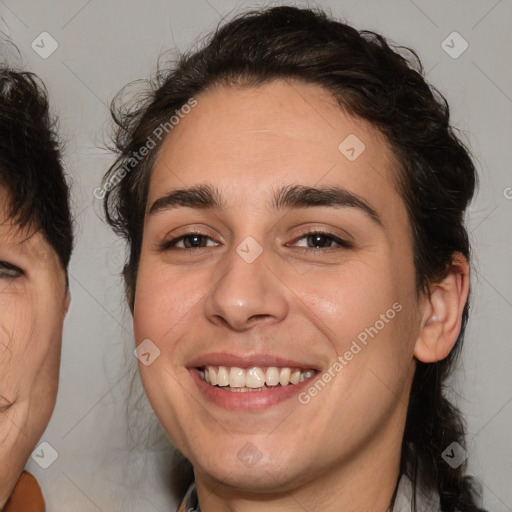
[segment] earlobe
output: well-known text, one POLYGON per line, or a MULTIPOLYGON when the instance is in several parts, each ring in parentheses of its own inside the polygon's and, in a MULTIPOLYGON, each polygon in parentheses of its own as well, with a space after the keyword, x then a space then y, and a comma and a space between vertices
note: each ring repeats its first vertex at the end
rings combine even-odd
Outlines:
POLYGON ((416 359, 426 363, 439 361, 447 357, 455 344, 461 329, 463 311, 469 294, 469 266, 465 257, 459 253, 453 253, 452 261, 446 275, 440 282, 431 284, 430 295, 424 302, 422 323, 413 354, 416 359))

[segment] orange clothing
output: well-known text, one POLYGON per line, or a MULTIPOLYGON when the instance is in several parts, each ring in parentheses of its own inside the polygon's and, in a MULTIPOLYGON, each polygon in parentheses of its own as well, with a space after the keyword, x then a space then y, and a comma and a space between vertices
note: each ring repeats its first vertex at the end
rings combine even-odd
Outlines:
POLYGON ((45 512, 45 502, 40 488, 34 476, 27 472, 23 471, 12 493, 3 510, 3 512, 45 512))

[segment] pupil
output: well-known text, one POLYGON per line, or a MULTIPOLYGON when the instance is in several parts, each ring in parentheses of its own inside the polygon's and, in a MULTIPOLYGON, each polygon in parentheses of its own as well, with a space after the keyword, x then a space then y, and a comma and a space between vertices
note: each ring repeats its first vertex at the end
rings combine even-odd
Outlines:
POLYGON ((311 237, 313 241, 313 245, 316 247, 320 245, 321 246, 323 240, 325 243, 325 235, 319 234, 315 235, 311 235, 311 237))
POLYGON ((192 247, 201 247, 202 237, 203 239, 202 235, 192 235, 188 237, 188 240, 191 241, 192 247))

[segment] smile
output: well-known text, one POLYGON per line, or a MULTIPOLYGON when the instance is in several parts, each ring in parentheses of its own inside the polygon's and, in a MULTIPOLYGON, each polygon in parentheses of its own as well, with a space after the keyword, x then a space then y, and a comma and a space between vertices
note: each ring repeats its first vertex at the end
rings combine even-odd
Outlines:
POLYGON ((200 378, 212 387, 222 387, 225 391, 240 392, 249 392, 269 390, 288 386, 292 386, 311 378, 317 372, 313 369, 305 369, 285 367, 262 367, 254 366, 246 369, 238 367, 214 366, 207 365, 198 369, 200 378))

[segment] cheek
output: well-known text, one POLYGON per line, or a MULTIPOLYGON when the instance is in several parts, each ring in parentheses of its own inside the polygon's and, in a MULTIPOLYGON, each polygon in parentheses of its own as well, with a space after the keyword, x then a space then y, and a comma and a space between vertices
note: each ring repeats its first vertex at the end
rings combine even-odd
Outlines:
POLYGON ((294 289, 306 307, 306 313, 332 346, 331 373, 336 375, 334 387, 345 396, 358 397, 354 406, 366 408, 371 403, 377 402, 382 398, 378 391, 389 394, 389 389, 399 389, 410 365, 413 336, 410 297, 401 292, 401 279, 393 279, 391 271, 380 266, 354 265, 328 277, 317 274, 316 280, 304 279, 300 285, 297 281, 294 289))
POLYGON ((338 272, 317 274, 313 276, 303 277, 293 285, 298 295, 318 319, 323 330, 327 331, 327 335, 339 345, 339 349, 343 349, 343 344, 354 338, 366 328, 371 326, 380 319, 380 315, 385 314, 400 296, 388 274, 384 269, 356 263, 347 267, 338 272))
POLYGON ((60 357, 60 329, 52 324, 49 312, 41 316, 33 304, 24 303, 22 308, 17 307, 10 311, 2 310, 0 321, 0 383, 2 387, 1 394, 12 397, 40 395, 56 387, 60 357))
POLYGON ((0 303, 1 312, 0 317, 0 352, 2 356, 1 361, 1 365, 12 367, 15 362, 17 367, 27 366, 34 357, 34 352, 33 348, 35 335, 37 331, 33 305, 16 297, 11 297, 9 302, 2 300, 0 303))
POLYGON ((133 318, 134 331, 137 344, 148 337, 158 345, 169 346, 169 342, 180 330, 180 324, 189 322, 191 317, 197 314, 197 310, 202 307, 204 298, 207 292, 207 286, 204 275, 197 272, 188 272, 182 269, 174 270, 167 266, 156 261, 152 261, 142 255, 137 276, 133 318))

